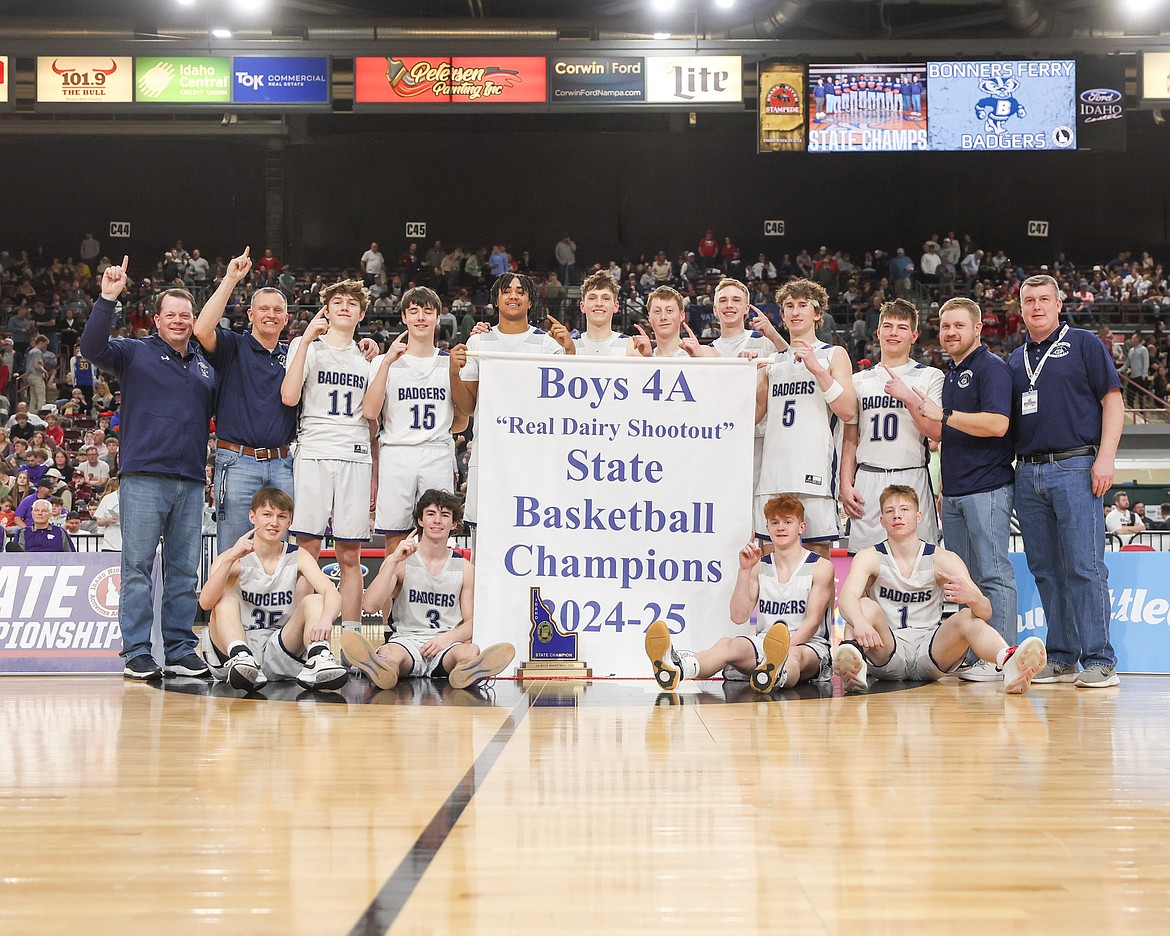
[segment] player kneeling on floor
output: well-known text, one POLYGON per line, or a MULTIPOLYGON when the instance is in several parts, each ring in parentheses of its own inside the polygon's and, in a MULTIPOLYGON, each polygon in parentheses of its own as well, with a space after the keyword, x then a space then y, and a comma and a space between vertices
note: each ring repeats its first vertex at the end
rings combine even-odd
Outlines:
POLYGON ((804 507, 800 499, 790 493, 770 497, 763 509, 768 534, 776 550, 765 558, 753 539, 739 552, 739 572, 730 602, 730 617, 735 624, 747 623, 753 609, 757 609, 756 634, 723 638, 706 651, 674 651, 664 622, 655 622, 647 631, 645 644, 659 687, 673 691, 681 678, 707 679, 730 667, 748 674, 751 686, 761 694, 808 680, 828 677, 830 665, 829 614, 834 588, 833 564, 802 547, 801 536, 805 532, 804 507))
POLYGON ((249 516, 254 528, 216 558, 200 596, 201 607, 212 612, 211 622, 199 648, 214 677, 240 690, 255 691, 271 680, 295 680, 302 687, 313 690, 335 690, 346 684, 348 673, 331 654, 329 644, 334 620, 341 611, 341 595, 309 553, 283 542, 293 518, 293 501, 286 493, 274 488, 263 488, 253 496, 249 516), (299 577, 303 577, 315 592, 294 604, 294 594, 299 577))
POLYGON ((512 644, 498 643, 481 650, 472 642, 473 624, 474 566, 448 546, 448 539, 462 520, 462 502, 451 492, 432 489, 423 493, 414 510, 414 520, 420 535, 407 536, 385 560, 365 594, 363 606, 366 613, 391 610, 395 633, 387 643, 377 649, 357 631, 346 630, 342 635, 342 648, 347 661, 383 689, 393 688, 401 678, 446 678, 454 689, 472 688, 499 674, 516 656, 512 644))
POLYGON ((1008 647, 1002 637, 987 624, 992 612, 990 603, 974 583, 960 558, 919 538, 918 527, 922 520, 915 488, 904 485, 890 485, 880 493, 880 521, 888 539, 860 551, 854 558, 839 598, 839 610, 846 621, 845 638, 834 657, 833 672, 841 676, 846 691, 867 689, 870 669, 878 679, 934 681, 958 669, 970 647, 979 657, 1003 670, 1005 693, 1025 693, 1033 677, 1046 663, 1045 645, 1038 637, 1029 637, 1017 647, 1008 647), (944 599, 966 606, 943 621, 941 612, 944 599))

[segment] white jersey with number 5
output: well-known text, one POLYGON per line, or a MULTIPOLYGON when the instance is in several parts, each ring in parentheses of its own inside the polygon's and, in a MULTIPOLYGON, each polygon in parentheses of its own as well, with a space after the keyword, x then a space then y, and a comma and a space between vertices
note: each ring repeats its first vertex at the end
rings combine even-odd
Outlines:
MULTIPOLYGON (((382 445, 414 445, 451 442, 450 429, 454 412, 450 384, 450 357, 446 351, 439 351, 427 358, 404 354, 390 365, 382 414, 382 426, 378 439, 382 445)), ((384 359, 381 354, 368 365, 372 381, 384 359)))
POLYGON ((936 547, 919 539, 919 549, 913 570, 909 577, 903 576, 887 541, 874 545, 880 559, 879 571, 867 592, 868 596, 880 606, 892 629, 910 628, 931 629, 940 623, 942 616, 942 591, 937 582, 934 569, 934 555, 936 547))
MULTIPOLYGON (((875 366, 853 375, 853 381, 858 400, 858 436, 857 463, 888 470, 923 467, 929 462, 928 441, 915 424, 911 414, 904 404, 884 391, 889 375, 884 367, 875 366)), ((917 390, 940 406, 944 378, 943 371, 911 361, 892 370, 912 391, 917 390)))
POLYGON ((246 630, 282 627, 292 614, 294 591, 298 574, 298 548, 289 544, 280 557, 275 571, 270 574, 266 571, 259 557, 253 552, 242 557, 238 563, 238 573, 235 587, 240 597, 241 620, 246 630))
MULTIPOLYGON (((308 349, 305 361, 298 440, 299 457, 371 463, 369 422, 363 415, 362 404, 369 377, 369 366, 353 341, 342 349, 336 349, 317 338, 308 349)), ((294 357, 302 339, 298 337, 291 342, 288 354, 290 360, 294 357)))
POLYGON ((452 551, 438 576, 432 575, 417 552, 411 554, 405 561, 402 583, 392 605, 392 616, 396 636, 406 635, 428 637, 454 628, 462 622, 461 596, 464 576, 464 558, 452 551))
MULTIPOLYGON (((803 363, 796 360, 790 349, 773 355, 766 372, 768 398, 765 426, 763 459, 757 494, 767 494, 784 492, 836 497, 842 435, 842 424, 826 402, 816 380, 803 363)), ((819 341, 814 347, 815 356, 826 369, 830 367, 834 348, 819 341)))

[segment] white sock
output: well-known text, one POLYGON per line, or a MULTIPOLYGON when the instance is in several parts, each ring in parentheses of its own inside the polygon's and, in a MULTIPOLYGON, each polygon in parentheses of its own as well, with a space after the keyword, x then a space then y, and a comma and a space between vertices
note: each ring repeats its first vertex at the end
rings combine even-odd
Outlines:
POLYGON ((1002 670, 1005 661, 1009 652, 1012 648, 1006 647, 997 652, 996 663, 997 667, 1002 670))
POLYGON ((248 649, 247 644, 241 640, 234 640, 229 645, 226 650, 228 657, 232 656, 236 647, 242 647, 246 650, 248 649))
POLYGON ((694 679, 698 677, 700 666, 698 661, 694 653, 687 651, 679 651, 679 667, 682 678, 690 679, 694 679))

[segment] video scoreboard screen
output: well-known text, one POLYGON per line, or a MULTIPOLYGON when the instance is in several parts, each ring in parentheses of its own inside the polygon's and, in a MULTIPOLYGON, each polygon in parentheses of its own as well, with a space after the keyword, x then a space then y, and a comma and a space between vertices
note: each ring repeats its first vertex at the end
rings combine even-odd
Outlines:
POLYGON ((925 63, 891 63, 887 64, 817 64, 809 66, 806 94, 809 115, 808 152, 888 151, 925 151, 928 147, 927 76, 925 63))

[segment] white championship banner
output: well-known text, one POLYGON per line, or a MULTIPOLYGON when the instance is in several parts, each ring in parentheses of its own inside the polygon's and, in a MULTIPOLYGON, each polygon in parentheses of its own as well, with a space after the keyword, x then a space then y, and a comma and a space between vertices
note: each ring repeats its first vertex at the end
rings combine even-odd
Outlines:
POLYGON ((577 655, 600 677, 651 677, 643 646, 645 629, 657 618, 666 621, 679 648, 701 649, 734 632, 727 607, 738 569, 738 553, 751 535, 752 469, 756 363, 745 359, 673 359, 486 354, 482 355, 475 440, 479 467, 474 640, 482 647, 503 640, 516 645, 518 663, 534 658, 537 624, 552 622, 564 634, 576 635, 577 655))

